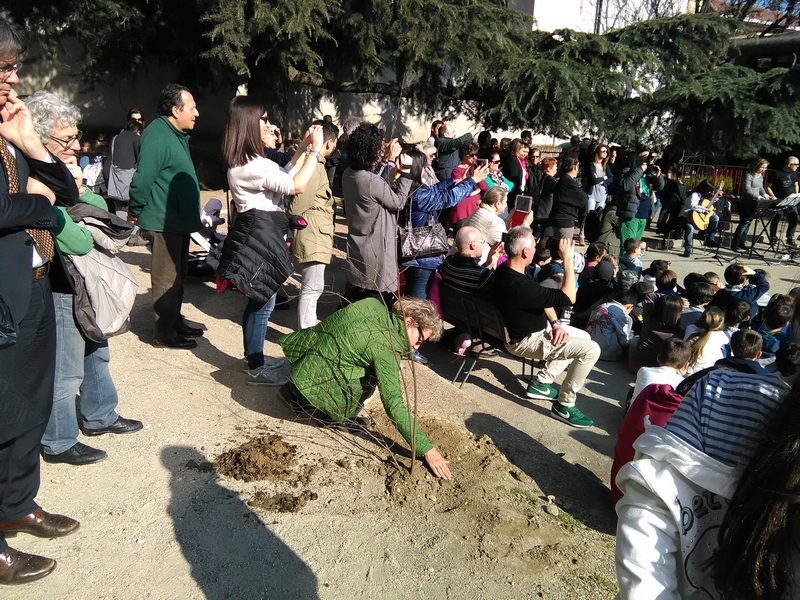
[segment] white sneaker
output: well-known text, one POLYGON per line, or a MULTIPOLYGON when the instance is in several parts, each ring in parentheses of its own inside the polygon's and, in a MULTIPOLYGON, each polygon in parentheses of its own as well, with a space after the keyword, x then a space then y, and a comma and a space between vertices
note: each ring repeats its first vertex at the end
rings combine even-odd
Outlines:
POLYGON ((271 369, 265 365, 256 369, 246 371, 248 376, 246 384, 250 386, 280 386, 289 382, 289 377, 277 371, 271 369))

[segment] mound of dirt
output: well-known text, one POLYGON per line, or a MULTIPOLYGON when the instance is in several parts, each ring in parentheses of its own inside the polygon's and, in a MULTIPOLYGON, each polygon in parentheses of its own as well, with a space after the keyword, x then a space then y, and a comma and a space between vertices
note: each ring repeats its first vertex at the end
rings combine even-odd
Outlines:
POLYGON ((296 513, 309 502, 318 498, 317 494, 309 490, 305 490, 298 497, 287 493, 280 493, 272 495, 265 491, 261 490, 256 492, 253 496, 247 503, 251 507, 274 512, 289 513, 296 513))
POLYGON ((267 435, 252 440, 240 446, 227 451, 215 459, 214 466, 220 474, 240 480, 248 482, 261 480, 284 481, 291 479, 293 475, 292 467, 296 464, 297 446, 286 443, 280 435, 267 435))

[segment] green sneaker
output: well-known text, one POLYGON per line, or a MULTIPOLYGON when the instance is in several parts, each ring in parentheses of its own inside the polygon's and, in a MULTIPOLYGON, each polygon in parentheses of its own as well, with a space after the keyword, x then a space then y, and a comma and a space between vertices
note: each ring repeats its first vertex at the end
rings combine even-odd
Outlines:
POLYGON ((551 417, 564 422, 578 428, 585 428, 593 426, 593 421, 585 416, 576 406, 565 406, 555 402, 551 409, 551 417))
POLYGON ((549 384, 541 383, 535 379, 531 379, 526 392, 526 396, 529 398, 533 398, 549 400, 555 400, 558 395, 558 391, 549 384))

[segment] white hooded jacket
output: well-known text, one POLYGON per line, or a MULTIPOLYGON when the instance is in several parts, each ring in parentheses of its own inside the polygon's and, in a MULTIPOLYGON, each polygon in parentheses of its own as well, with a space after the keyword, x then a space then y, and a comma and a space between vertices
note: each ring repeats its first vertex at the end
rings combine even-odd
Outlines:
POLYGON ((615 505, 618 516, 616 555, 617 576, 620 592, 617 598, 625 600, 702 600, 719 598, 712 577, 710 559, 717 547, 718 530, 741 475, 741 470, 727 465, 707 455, 661 427, 648 424, 645 431, 634 444, 636 451, 635 459, 620 470, 615 481, 625 496, 615 505))

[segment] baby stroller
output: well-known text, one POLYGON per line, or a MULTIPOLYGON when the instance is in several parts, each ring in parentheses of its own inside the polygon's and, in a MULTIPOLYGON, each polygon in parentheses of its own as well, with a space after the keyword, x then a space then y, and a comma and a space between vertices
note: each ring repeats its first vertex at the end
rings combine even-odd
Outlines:
POLYGON ((215 247, 224 240, 225 236, 216 232, 218 226, 225 223, 225 219, 221 217, 222 201, 217 198, 211 198, 202 209, 200 215, 202 226, 200 230, 191 234, 191 240, 203 249, 201 251, 189 251, 188 268, 188 276, 209 279, 215 279, 215 272, 206 262, 206 257, 211 248, 215 247))

